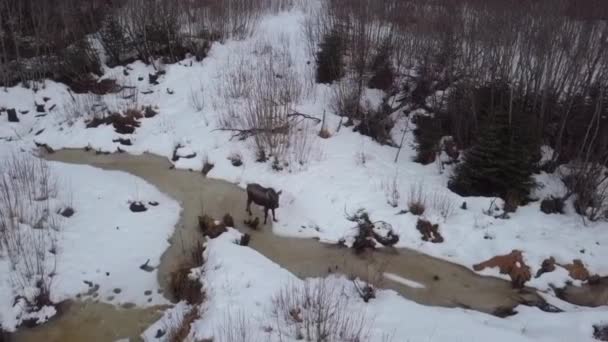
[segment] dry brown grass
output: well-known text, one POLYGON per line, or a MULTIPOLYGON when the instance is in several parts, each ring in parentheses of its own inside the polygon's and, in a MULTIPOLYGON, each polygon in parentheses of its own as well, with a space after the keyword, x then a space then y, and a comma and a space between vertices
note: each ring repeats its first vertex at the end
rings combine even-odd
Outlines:
POLYGON ((408 209, 412 214, 417 216, 421 215, 425 212, 426 208, 426 203, 427 201, 424 187, 422 183, 418 183, 410 186, 410 190, 408 196, 408 209))
POLYGON ((204 261, 203 257, 204 247, 199 241, 193 248, 190 256, 183 259, 181 263, 177 265, 176 269, 170 273, 169 288, 172 298, 179 301, 184 300, 189 303, 194 304, 199 304, 204 300, 205 294, 203 290, 202 285, 198 279, 190 277, 191 270, 203 265, 204 261))
POLYGON ((168 328, 167 337, 168 342, 180 342, 185 341, 190 333, 191 329, 191 324, 195 321, 200 318, 199 310, 198 306, 194 306, 179 320, 173 325, 168 328))

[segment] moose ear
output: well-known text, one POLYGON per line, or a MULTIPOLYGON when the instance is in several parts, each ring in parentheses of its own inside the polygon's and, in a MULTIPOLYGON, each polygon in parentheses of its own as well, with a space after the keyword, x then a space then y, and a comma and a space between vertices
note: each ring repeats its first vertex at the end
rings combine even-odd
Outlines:
POLYGON ((283 190, 281 190, 277 192, 277 195, 281 195, 282 191, 283 190))

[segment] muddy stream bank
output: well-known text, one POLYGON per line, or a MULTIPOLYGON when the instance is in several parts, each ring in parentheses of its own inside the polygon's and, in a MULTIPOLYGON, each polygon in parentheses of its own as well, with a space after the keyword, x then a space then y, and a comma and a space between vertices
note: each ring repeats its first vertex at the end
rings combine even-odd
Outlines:
MULTIPOLYGON (((395 290, 405 297, 422 304, 449 307, 463 307, 489 313, 512 308, 521 303, 544 303, 533 289, 513 290, 509 281, 479 275, 462 266, 428 256, 409 249, 383 249, 357 256, 352 250, 322 243, 315 240, 283 237, 273 233, 270 223, 255 231, 244 226, 243 222, 248 216, 245 211, 246 197, 244 190, 229 182, 206 178, 199 172, 194 172, 170 169, 170 163, 165 158, 147 154, 137 156, 125 154, 100 155, 82 150, 62 150, 44 157, 48 160, 89 165, 108 170, 120 170, 142 178, 179 202, 183 208, 180 219, 170 240, 171 246, 163 253, 158 270, 158 278, 161 288, 166 287, 168 275, 196 242, 202 240, 197 219, 203 209, 212 217, 220 218, 227 212, 233 216, 238 229, 251 235, 251 241, 249 246, 298 276, 303 277, 326 276, 330 270, 345 274, 366 278, 380 266, 385 272, 422 284, 424 288, 407 286, 386 278, 381 286, 395 290)), ((106 341, 129 337, 136 338, 146 326, 152 323, 160 317, 159 309, 119 309, 107 304, 91 302, 75 302, 62 316, 42 326, 32 329, 24 329, 14 336, 16 341, 34 341, 45 335, 45 341, 69 341, 73 340, 106 341), (73 330, 76 323, 79 330, 88 330, 87 335, 69 337, 66 331, 73 330)), ((252 207, 255 216, 264 217, 258 208, 252 207)), ((280 220, 289 220, 278 209, 277 213, 280 220)))

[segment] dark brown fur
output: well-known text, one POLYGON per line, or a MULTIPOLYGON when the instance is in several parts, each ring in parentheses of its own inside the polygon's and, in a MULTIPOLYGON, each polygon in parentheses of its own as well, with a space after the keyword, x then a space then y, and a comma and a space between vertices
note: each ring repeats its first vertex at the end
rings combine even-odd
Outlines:
POLYGON ((264 224, 266 224, 268 215, 269 208, 272 211, 273 221, 277 222, 275 213, 275 209, 279 207, 279 197, 282 191, 276 191, 272 188, 265 188, 258 184, 254 183, 247 185, 247 205, 246 209, 250 216, 252 213, 250 207, 252 202, 263 207, 265 216, 264 219, 264 224))

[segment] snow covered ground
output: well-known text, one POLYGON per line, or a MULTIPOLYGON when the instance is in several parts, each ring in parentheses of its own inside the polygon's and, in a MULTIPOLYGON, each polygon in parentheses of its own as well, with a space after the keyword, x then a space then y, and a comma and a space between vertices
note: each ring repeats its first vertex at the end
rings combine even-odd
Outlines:
MULTIPOLYGON (((325 291, 334 293, 340 300, 339 306, 352 319, 361 322, 362 335, 370 341, 489 341, 592 341, 593 325, 608 320, 608 313, 602 309, 585 309, 556 314, 545 313, 536 308, 518 307, 519 314, 505 319, 463 309, 451 309, 423 306, 410 301, 389 290, 378 291, 377 297, 366 304, 359 297, 351 281, 343 277, 332 276, 324 280, 318 279, 299 280, 287 271, 250 248, 237 245, 234 241, 239 233, 233 230, 208 243, 205 270, 201 278, 207 290, 208 300, 200 310, 200 318, 193 323, 190 338, 197 340, 213 337, 220 342, 242 340, 229 338, 244 332, 245 338, 241 341, 296 341, 296 324, 278 323, 276 312, 281 312, 281 306, 275 304, 281 292, 287 289, 310 289, 314 294, 322 285, 325 291)), ((180 318, 187 306, 179 305, 173 310, 168 311, 165 317, 148 329, 145 334, 147 341, 157 341, 153 337, 156 330, 164 328, 180 318)))
MULTIPOLYGON (((251 181, 283 190, 280 213, 281 217, 289 217, 273 227, 277 234, 304 237, 318 237, 325 241, 335 242, 353 235, 352 223, 345 219, 345 214, 364 207, 374 220, 383 220, 391 224, 400 236, 398 246, 411 248, 470 267, 497 254, 505 254, 514 249, 523 250, 525 259, 535 272, 545 258, 553 255, 559 263, 569 263, 580 258, 593 274, 608 274, 608 223, 602 222, 585 224, 569 204, 566 215, 546 215, 540 212, 538 201, 522 207, 507 220, 494 218, 482 213, 492 205, 493 198, 462 198, 445 188, 451 171, 433 164, 425 166, 412 162, 414 138, 408 133, 398 161, 394 162, 396 149, 380 145, 348 128, 336 132, 338 117, 331 114, 329 103, 333 91, 325 85, 310 85, 308 81, 312 76, 313 66, 306 64, 311 59, 302 41, 299 26, 291 24, 303 20, 303 12, 293 11, 266 18, 257 32, 250 40, 214 44, 208 58, 199 63, 190 59, 165 67, 166 75, 161 77, 158 85, 148 85, 147 75, 154 72, 153 68, 138 62, 128 66, 128 77, 123 74, 124 67, 109 68, 105 77, 118 79, 119 83, 138 88, 137 105, 150 105, 158 107, 159 115, 142 120, 141 127, 130 137, 133 146, 123 146, 112 141, 122 136, 108 125, 86 130, 84 121, 92 116, 76 117, 72 115, 74 104, 92 114, 96 110, 94 105, 99 99, 92 95, 70 95, 64 85, 46 82, 46 88, 36 92, 18 87, 0 93, 0 104, 4 107, 31 111, 26 115, 20 115, 21 123, 0 124, 0 137, 18 140, 17 144, 31 145, 31 141, 44 142, 54 148, 89 146, 103 151, 116 151, 117 147, 135 154, 148 152, 170 157, 178 143, 185 147, 177 151, 183 155, 196 151, 196 158, 178 160, 175 167, 200 170, 206 159, 215 164, 208 176, 237 182, 243 187, 251 181), (294 109, 318 117, 327 112, 327 126, 332 135, 328 140, 317 137, 320 125, 309 125, 306 157, 304 166, 293 161, 287 169, 279 172, 273 170, 270 162, 257 164, 252 141, 230 140, 231 133, 216 130, 223 115, 239 99, 225 99, 226 75, 239 71, 241 61, 246 69, 283 50, 288 50, 294 71, 303 78, 302 87, 310 89, 294 109), (446 197, 453 208, 446 220, 430 203, 424 215, 439 224, 445 243, 435 244, 421 241, 419 232, 414 228, 418 217, 410 214, 394 215, 401 209, 406 209, 407 195, 419 183, 429 199, 446 197), (395 178, 400 196, 399 209, 387 205, 386 190, 395 178), (49 97, 46 108, 56 107, 43 117, 36 117, 34 102, 43 103, 43 97, 49 97), (203 88, 201 112, 194 109, 191 92, 203 88), (243 165, 235 168, 227 157, 235 153, 242 155, 243 165), (461 210, 460 205, 466 201, 468 210, 461 210)), ((542 174, 537 177, 543 187, 537 191, 540 199, 546 195, 564 193, 560 181, 553 175, 542 174)), ((130 100, 121 100, 124 92, 117 95, 107 95, 102 98, 109 108, 125 108, 130 100)), ((549 277, 542 277, 534 282, 535 287, 547 288, 549 277)), ((379 92, 370 90, 367 94, 370 101, 379 102, 379 92)), ((392 132, 398 138, 405 123, 403 118, 392 132)), ((560 284, 567 280, 553 278, 549 280, 560 284)))
MULTIPOLYGON (((315 237, 328 242, 352 241, 353 225, 344 214, 364 207, 373 219, 387 221, 400 236, 398 246, 411 248, 470 267, 483 260, 518 249, 522 251, 534 274, 544 259, 552 255, 563 265, 580 258, 593 274, 608 275, 608 223, 602 222, 584 224, 569 204, 564 215, 546 215, 540 212, 538 201, 521 208, 508 219, 498 219, 484 214, 494 198, 462 198, 446 189, 450 171, 437 165, 425 166, 412 162, 414 137, 408 132, 398 162, 394 161, 397 149, 378 144, 345 126, 337 133, 338 119, 329 108, 332 87, 311 84, 313 68, 298 25, 305 14, 294 10, 265 18, 253 38, 214 44, 207 58, 200 62, 188 59, 174 65, 167 65, 158 85, 148 85, 147 78, 155 69, 140 62, 107 70, 105 78, 113 78, 123 85, 135 87, 137 95, 129 100, 121 99, 133 90, 102 96, 71 94, 64 85, 48 81, 45 88, 35 92, 18 86, 0 92, 0 106, 30 112, 20 116, 20 123, 7 123, 4 115, 0 116, 0 149, 15 148, 31 149, 34 142, 45 143, 53 148, 86 147, 113 152, 120 148, 134 154, 149 152, 170 158, 177 144, 182 144, 181 155, 196 153, 194 158, 177 160, 176 168, 200 170, 207 159, 216 165, 207 176, 236 182, 243 187, 250 181, 283 190, 278 216, 282 220, 273 226, 275 233, 300 237, 315 237), (286 52, 291 60, 290 68, 303 78, 300 85, 304 93, 294 109, 321 118, 325 110, 331 138, 318 138, 319 125, 311 124, 301 132, 307 135, 305 154, 292 151, 291 162, 283 171, 272 170, 271 162, 257 163, 251 139, 245 141, 231 140, 231 133, 216 130, 228 110, 243 108, 239 99, 226 98, 227 75, 244 69, 250 70, 273 54, 286 52), (102 100, 111 109, 123 109, 133 105, 152 105, 160 112, 157 116, 145 119, 133 135, 123 137, 108 126, 86 129, 85 122, 99 109, 94 105, 102 100), (396 215, 406 204, 411 187, 420 184, 428 198, 447 198, 453 208, 446 218, 430 203, 424 215, 439 226, 445 242, 437 244, 422 241, 416 227, 417 215, 396 215), (386 190, 395 178, 400 195, 399 208, 388 205, 386 190), (227 158, 236 152, 242 155, 243 165, 235 168, 227 158), (191 93, 201 90, 202 109, 197 110, 191 93), (120 137, 132 139, 132 146, 124 146, 112 141, 120 137), (35 104, 45 103, 46 116, 37 116, 35 104), (75 109, 87 111, 84 116, 75 115, 75 109), (466 200, 467 210, 459 209, 466 200)), ((104 301, 116 287, 123 290, 112 302, 147 304, 143 291, 156 287, 155 273, 146 273, 136 268, 149 258, 154 266, 167 245, 166 241, 179 214, 178 205, 147 184, 126 174, 105 172, 82 166, 70 166, 53 163, 53 169, 70 183, 76 215, 64 222, 56 290, 57 299, 70 297, 88 288, 83 279, 101 284, 100 297, 104 301), (161 205, 141 214, 130 213, 127 201, 135 198, 158 201, 161 205)), ((590 336, 590 317, 608 319, 602 309, 552 315, 542 314, 535 309, 523 308, 515 318, 501 320, 474 312, 423 307, 406 300, 389 291, 383 291, 372 305, 348 302, 353 308, 367 311, 374 320, 372 332, 376 337, 380 331, 395 331, 396 341, 441 340, 448 335, 453 340, 484 340, 498 335, 513 342, 544 338, 548 341, 567 341, 590 336)), ((284 279, 296 282, 293 276, 251 250, 229 244, 222 239, 210 247, 210 262, 221 268, 207 272, 207 285, 211 292, 208 311, 197 325, 202 335, 231 307, 243 306, 259 329, 272 322, 264 321, 269 300, 284 279), (226 250, 212 246, 223 242, 226 250)), ((14 325, 14 315, 7 312, 9 286, 4 277, 0 281, 0 320, 5 328, 14 325)), ((538 198, 563 192, 555 175, 541 174, 537 178, 544 186, 537 191, 538 198)), ((569 280, 567 272, 554 272, 533 280, 532 285, 544 291, 552 283, 558 286, 569 280)), ((366 94, 369 102, 378 103, 381 93, 369 90, 366 94)), ((406 123, 402 117, 392 134, 399 138, 406 123)), ((162 301, 161 296, 153 296, 152 304, 162 301)), ((7 266, 0 258, 0 267, 4 272, 7 266)), ((489 274, 498 275, 497 270, 484 270, 489 274)))
MULTIPOLYGON (((105 171, 87 166, 81 166, 50 162, 51 172, 59 181, 57 207, 49 209, 52 213, 68 205, 74 209, 74 215, 68 218, 56 215, 60 221, 57 236, 56 266, 51 288, 51 299, 56 302, 82 295, 83 299, 92 298, 117 305, 131 303, 141 306, 166 304, 167 300, 158 292, 157 271, 147 272, 138 268, 149 259, 149 265, 158 265, 161 255, 169 245, 168 241, 179 218, 180 208, 176 202, 146 182, 126 173, 105 171), (130 212, 129 201, 159 202, 158 206, 149 206, 146 212, 138 213, 130 212), (88 292, 95 287, 99 287, 96 291, 88 292), (144 291, 150 291, 148 296, 144 291)), ((20 292, 14 288, 13 275, 9 270, 8 258, 0 253, 0 268, 2 276, 0 280, 0 325, 7 330, 12 330, 24 318, 21 304, 13 305, 14 296, 20 292)), ((0 156, 7 159, 9 153, 19 153, 6 148, 8 143, 1 143, 0 156)))

